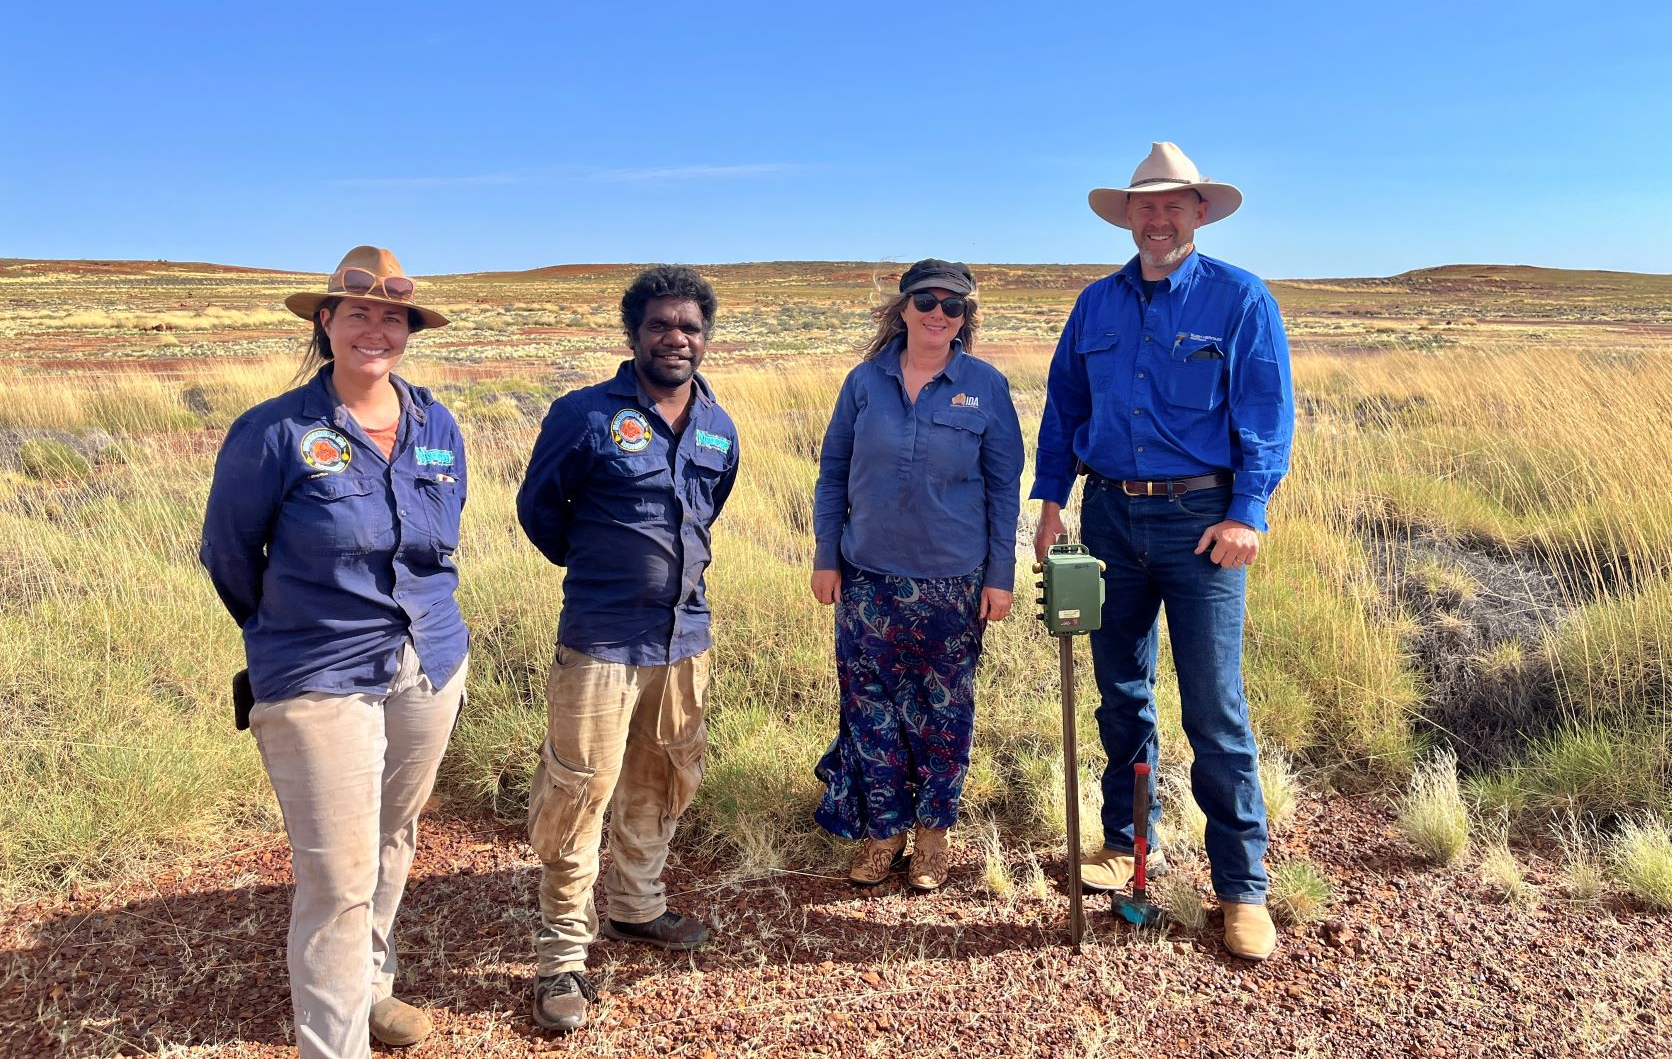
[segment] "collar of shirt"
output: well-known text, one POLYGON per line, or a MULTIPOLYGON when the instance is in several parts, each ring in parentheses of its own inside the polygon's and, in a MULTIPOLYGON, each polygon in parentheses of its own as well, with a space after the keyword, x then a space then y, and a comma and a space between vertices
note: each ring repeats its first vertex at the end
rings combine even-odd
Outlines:
MULTIPOLYGON (((304 390, 302 412, 304 417, 343 423, 342 405, 331 382, 334 366, 328 363, 322 366, 304 390)), ((428 388, 412 385, 397 375, 391 375, 390 379, 397 391, 403 413, 410 413, 419 427, 426 422, 428 407, 436 402, 428 388)))
MULTIPOLYGON (((877 357, 879 366, 888 374, 903 382, 903 373, 902 362, 905 349, 905 335, 895 336, 877 357)), ((944 377, 950 382, 956 383, 963 366, 963 362, 969 355, 965 352, 961 340, 954 338, 951 355, 946 365, 937 373, 937 377, 944 377)))
MULTIPOLYGON (((637 374, 633 359, 622 361, 615 376, 606 385, 605 392, 613 396, 627 397, 637 400, 644 409, 655 409, 655 403, 645 392, 637 374)), ((693 408, 707 408, 717 405, 711 387, 700 373, 693 373, 694 395, 693 408)))
MULTIPOLYGON (((1190 254, 1167 276, 1158 281, 1157 290, 1177 291, 1186 290, 1193 284, 1199 272, 1201 258, 1199 252, 1193 248, 1190 254)), ((1134 256, 1116 275, 1143 301, 1143 281, 1140 256, 1134 256)))

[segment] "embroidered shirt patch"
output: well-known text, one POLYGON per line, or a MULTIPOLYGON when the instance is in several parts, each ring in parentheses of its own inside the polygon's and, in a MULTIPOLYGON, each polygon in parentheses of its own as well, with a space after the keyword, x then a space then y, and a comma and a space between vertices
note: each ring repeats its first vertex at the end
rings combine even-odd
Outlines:
POLYGON ((950 404, 954 407, 959 407, 980 408, 979 398, 962 392, 952 396, 950 404))
POLYGON ((352 458, 352 450, 347 437, 333 429, 321 427, 310 431, 302 438, 301 453, 303 461, 309 466, 326 473, 340 473, 345 470, 352 458))
POLYGON ((454 454, 452 450, 444 449, 436 449, 419 446, 415 449, 416 461, 419 466, 451 466, 454 462, 454 454))
POLYGON ((619 411, 612 420, 610 429, 613 442, 622 452, 633 453, 643 452, 649 445, 652 437, 649 424, 644 415, 637 410, 629 408, 619 411))
POLYGON ((732 445, 731 439, 698 428, 695 435, 696 443, 699 447, 711 448, 724 453, 728 453, 732 445))

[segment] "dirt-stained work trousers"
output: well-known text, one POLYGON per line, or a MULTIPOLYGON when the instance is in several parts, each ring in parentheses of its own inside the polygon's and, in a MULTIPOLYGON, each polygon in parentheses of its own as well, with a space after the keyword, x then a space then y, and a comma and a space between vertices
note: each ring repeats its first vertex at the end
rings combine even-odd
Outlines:
POLYGON ((604 880, 609 917, 617 922, 642 923, 656 919, 668 909, 661 877, 678 816, 689 806, 701 779, 706 741, 704 706, 708 681, 708 652, 666 666, 637 666, 600 660, 559 644, 547 686, 548 732, 530 789, 529 840, 543 867, 539 896, 542 923, 536 935, 537 973, 542 976, 582 969, 599 925, 593 897, 606 807, 610 807, 611 866, 604 880))
POLYGON ((432 790, 437 770, 460 708, 469 660, 439 689, 423 673, 410 642, 403 647, 398 671, 386 695, 307 693, 289 699, 255 704, 250 724, 279 803, 292 850, 295 884, 288 943, 288 960, 297 1047, 302 1059, 356 1059, 370 1055, 369 1008, 392 994, 397 965, 392 930, 416 847, 417 819, 432 790))

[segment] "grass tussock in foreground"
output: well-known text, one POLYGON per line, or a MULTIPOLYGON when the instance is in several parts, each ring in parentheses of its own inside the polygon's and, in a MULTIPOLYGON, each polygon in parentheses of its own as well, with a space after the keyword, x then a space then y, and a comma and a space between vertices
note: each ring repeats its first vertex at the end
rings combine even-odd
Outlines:
MULTIPOLYGON (((1666 642, 1672 642, 1672 594, 1658 544, 1672 527, 1672 508, 1633 466, 1672 463, 1672 439, 1639 426, 1669 419, 1663 360, 1609 361, 1606 350, 1483 343, 1446 349, 1397 349, 1351 362, 1312 353, 1295 360, 1303 411, 1292 476, 1273 505, 1273 531, 1251 576, 1246 675, 1252 716, 1268 754, 1267 793, 1279 818, 1293 799, 1289 762, 1338 786, 1403 785, 1423 744, 1470 736, 1431 723, 1433 679, 1417 646, 1450 629, 1479 673, 1457 686, 1501 690, 1501 712, 1534 703, 1559 722, 1530 728, 1475 779, 1501 809, 1527 819, 1554 808, 1583 817, 1666 807, 1670 765, 1666 642), (1435 564, 1418 571, 1422 605, 1389 592, 1386 558, 1415 539, 1446 541, 1451 557, 1485 556, 1548 570, 1567 594, 1515 643, 1464 643, 1483 599, 1476 575, 1435 564)), ((70 473, 33 474, 0 458, 0 734, 0 874, 10 885, 45 886, 122 870, 168 850, 215 844, 244 829, 276 826, 252 741, 232 729, 224 686, 241 659, 237 635, 195 563, 197 532, 214 451, 233 416, 288 385, 291 361, 215 362, 180 380, 131 374, 71 381, 0 369, 0 429, 121 451, 70 473)), ((728 856, 743 875, 837 855, 809 820, 819 792, 811 767, 836 728, 831 618, 807 593, 816 449, 848 356, 808 365, 716 368, 711 378, 741 427, 744 474, 718 529, 710 587, 716 618, 708 774, 684 829, 687 842, 728 856)), ((471 451, 472 487, 461 551, 461 602, 474 633, 472 693, 442 771, 445 795, 513 817, 521 811, 544 724, 543 689, 561 597, 560 578, 515 529, 514 496, 545 403, 567 386, 537 368, 487 381, 419 356, 406 369, 459 412, 471 451)), ((1029 575, 1022 573, 1016 617, 991 627, 978 680, 978 733, 964 809, 1013 843, 1060 849, 1062 768, 1056 648, 1031 616, 1029 575)), ((1097 842, 1095 696, 1088 654, 1080 643, 1079 692, 1086 839, 1097 842)), ((1175 770, 1163 793, 1169 852, 1199 845, 1200 821, 1175 770)), ((1043 400, 1043 354, 1006 359, 1029 438, 1043 400)), ((1188 758, 1165 661, 1159 694, 1164 760, 1173 770, 1188 758)), ((1450 801, 1434 849, 1461 851, 1450 801)))

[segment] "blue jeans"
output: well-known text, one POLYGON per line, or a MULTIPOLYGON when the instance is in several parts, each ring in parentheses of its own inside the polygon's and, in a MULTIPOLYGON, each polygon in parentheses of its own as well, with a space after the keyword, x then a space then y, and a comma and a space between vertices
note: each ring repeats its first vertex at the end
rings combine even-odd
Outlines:
MULTIPOLYGON (((1082 540, 1106 565, 1102 629, 1089 635, 1101 702, 1095 714, 1108 762, 1102 782, 1105 847, 1128 854, 1134 849, 1133 766, 1139 760, 1158 765, 1155 700, 1159 612, 1165 606, 1179 685, 1183 728, 1195 755, 1190 775, 1192 791, 1206 818, 1205 845, 1215 894, 1222 900, 1262 904, 1268 886, 1262 863, 1269 839, 1255 747, 1243 691, 1241 662, 1246 576, 1244 568, 1223 568, 1193 551, 1205 529, 1223 520, 1230 500, 1230 487, 1195 490, 1173 497, 1130 497, 1115 483, 1089 475, 1082 505, 1082 540)), ((1162 812, 1152 775, 1150 842, 1162 812)))

